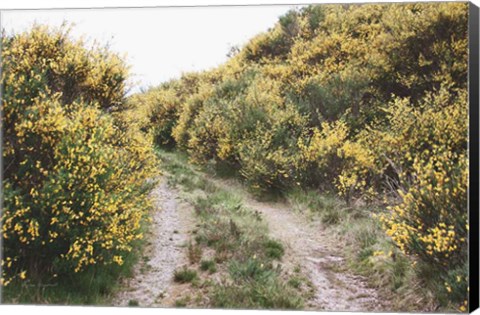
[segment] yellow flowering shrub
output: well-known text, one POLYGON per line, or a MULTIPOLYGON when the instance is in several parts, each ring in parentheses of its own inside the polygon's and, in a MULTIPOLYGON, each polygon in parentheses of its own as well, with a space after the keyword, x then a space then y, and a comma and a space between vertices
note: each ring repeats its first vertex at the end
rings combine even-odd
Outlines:
POLYGON ((4 145, 3 156, 3 185, 4 201, 2 217, 3 256, 1 281, 4 287, 13 281, 31 281, 81 271, 92 265, 123 264, 122 256, 131 251, 133 241, 142 237, 139 228, 147 208, 145 180, 152 174, 154 157, 141 134, 120 129, 115 118, 104 110, 112 112, 122 110, 126 69, 118 57, 102 49, 88 51, 82 42, 71 41, 64 29, 49 30, 43 27, 34 27, 31 31, 2 38, 2 71, 4 145))
MULTIPOLYGON (((296 109, 291 105, 287 105, 283 110, 278 109, 274 115, 269 115, 265 122, 256 124, 254 130, 248 135, 250 136, 240 140, 237 146, 240 168, 239 172, 256 194, 264 193, 268 191, 272 192, 280 193, 290 188, 299 182, 300 170, 298 169, 300 157, 298 151, 296 143, 302 126, 306 124, 306 119, 298 113, 296 109)), ((237 130, 240 134, 241 129, 237 130)))
POLYGON ((413 252, 426 260, 438 263, 442 266, 446 266, 449 257, 456 258, 455 252, 465 250, 462 246, 466 246, 467 214, 463 211, 466 206, 466 186, 468 175, 467 158, 463 155, 459 155, 449 152, 443 152, 436 150, 434 155, 426 162, 415 159, 413 169, 416 178, 406 192, 400 191, 403 202, 391 207, 393 211, 390 217, 386 216, 383 219, 388 228, 387 232, 399 246, 402 250, 413 252), (403 226, 398 226, 397 221, 401 221, 403 226))
POLYGON ((341 170, 342 162, 338 155, 339 150, 347 139, 349 130, 347 125, 342 121, 337 121, 333 123, 323 122, 320 129, 316 127, 299 138, 298 143, 299 152, 301 157, 299 169, 302 169, 301 174, 302 182, 312 185, 322 185, 326 189, 332 189, 333 180, 341 170))
POLYGON ((389 207, 391 211, 381 218, 387 233, 404 253, 413 255, 441 274, 441 278, 445 280, 444 294, 447 300, 451 300, 461 305, 468 293, 468 246, 467 242, 468 234, 467 192, 468 174, 468 157, 464 154, 457 154, 440 148, 435 150, 429 160, 414 159, 414 164, 412 169, 413 179, 406 191, 400 191, 402 203, 389 207))
POLYGON ((147 92, 140 94, 136 94, 130 97, 128 101, 135 108, 127 113, 130 121, 128 125, 137 124, 139 129, 146 133, 150 134, 154 143, 164 146, 172 146, 174 142, 172 135, 172 130, 178 118, 179 99, 174 88, 170 87, 152 89, 147 92), (137 111, 145 111, 138 114, 137 111))
POLYGON ((374 198, 376 194, 373 188, 374 182, 372 175, 376 175, 376 158, 370 149, 359 142, 355 142, 347 140, 343 144, 338 151, 339 156, 343 162, 342 170, 337 179, 337 188, 339 192, 339 195, 344 196, 348 205, 356 193, 360 193, 366 201, 370 201, 374 198))
POLYGON ((208 99, 212 93, 212 88, 207 85, 199 85, 197 93, 192 93, 191 97, 188 97, 180 110, 179 117, 175 124, 172 131, 172 135, 175 141, 177 146, 183 149, 188 148, 188 143, 191 137, 190 134, 190 129, 193 122, 197 114, 201 111, 203 107, 204 101, 208 99))
POLYGON ((338 190, 339 195, 344 197, 348 205, 356 193, 360 193, 364 197, 373 198, 375 194, 374 190, 368 186, 371 184, 370 175, 376 168, 376 158, 372 151, 362 142, 349 140, 349 135, 350 131, 348 126, 343 120, 338 120, 333 123, 323 122, 320 129, 314 128, 312 136, 300 138, 298 144, 302 157, 301 161, 304 168, 301 173, 304 173, 303 181, 311 184, 315 181, 306 177, 307 176, 314 177, 316 181, 323 182, 323 188, 329 187, 324 183, 335 184, 329 188, 338 190))
POLYGON ((236 168, 249 184, 251 188, 258 193, 267 189, 284 187, 294 179, 297 155, 296 140, 306 122, 303 116, 290 104, 285 104, 281 97, 279 84, 263 75, 254 68, 244 73, 235 80, 228 77, 218 83, 215 88, 201 92, 188 100, 182 112, 178 123, 174 130, 174 137, 180 140, 179 131, 185 128, 184 122, 189 121, 186 137, 185 145, 193 162, 204 163, 210 160, 227 163, 232 167, 236 168))
POLYGON ((394 176, 400 202, 390 207, 390 212, 381 218, 387 233, 403 252, 414 256, 445 275, 443 277, 448 285, 444 290, 449 299, 462 303, 467 293, 467 277, 468 273, 467 260, 467 244, 468 226, 467 217, 468 159, 467 155, 468 119, 467 92, 463 89, 450 92, 444 87, 437 92, 429 94, 424 98, 423 103, 411 108, 406 100, 397 100, 388 111, 389 125, 390 129, 377 145, 382 155, 378 157, 390 170, 388 176, 394 176))

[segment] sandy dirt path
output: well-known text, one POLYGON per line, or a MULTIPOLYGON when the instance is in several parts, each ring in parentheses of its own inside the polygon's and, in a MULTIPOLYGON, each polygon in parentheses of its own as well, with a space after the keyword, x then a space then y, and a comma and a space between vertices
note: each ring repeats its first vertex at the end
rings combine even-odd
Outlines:
POLYGON ((295 266, 300 266, 315 288, 315 296, 306 307, 312 310, 343 311, 380 311, 388 308, 376 290, 367 286, 365 278, 338 271, 338 267, 343 263, 343 258, 338 254, 341 250, 340 245, 326 235, 321 223, 317 220, 310 221, 300 214, 295 214, 285 203, 267 203, 257 201, 251 198, 247 198, 246 205, 260 212, 268 223, 271 236, 280 240, 285 246, 285 255, 282 260, 286 268, 291 270, 295 266))
POLYGON ((178 202, 176 192, 167 186, 166 179, 161 179, 160 183, 151 191, 151 197, 153 202, 152 221, 148 235, 146 235, 147 245, 140 260, 134 268, 133 277, 124 280, 118 293, 113 299, 112 304, 118 306, 127 306, 130 301, 136 301, 141 307, 151 307, 172 306, 172 295, 176 295, 176 285, 173 281, 174 272, 178 267, 189 263, 186 255, 185 246, 188 240, 189 230, 192 225, 193 214, 190 208, 178 202))
POLYGON ((212 182, 221 187, 230 191, 241 192, 246 206, 262 214, 263 219, 267 222, 271 236, 281 241, 285 248, 285 254, 282 258, 282 262, 286 270, 294 270, 298 265, 314 287, 315 293, 313 299, 307 301, 306 310, 382 312, 391 311, 388 301, 381 295, 379 290, 369 287, 365 277, 351 274, 344 270, 345 262, 341 255, 343 243, 328 235, 319 218, 308 219, 306 215, 297 213, 285 202, 261 202, 252 197, 238 181, 220 179, 213 177, 208 177, 212 182))

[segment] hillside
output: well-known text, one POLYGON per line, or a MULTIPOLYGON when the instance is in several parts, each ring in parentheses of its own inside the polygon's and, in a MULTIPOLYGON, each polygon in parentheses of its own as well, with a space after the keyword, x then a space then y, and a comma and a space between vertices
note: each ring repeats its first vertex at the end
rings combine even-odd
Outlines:
MULTIPOLYGON (((228 62, 211 71, 192 73, 135 96, 128 101, 136 107, 131 116, 140 123, 140 128, 150 134, 157 146, 186 151, 191 162, 212 167, 219 172, 238 176, 257 197, 274 194, 287 197, 300 191, 308 195, 338 195, 348 207, 370 207, 387 235, 408 260, 415 264, 422 280, 436 278, 430 285, 441 299, 463 306, 467 290, 467 180, 468 176, 467 147, 467 5, 462 3, 437 3, 433 4, 326 5, 311 6, 286 14, 268 31, 257 36, 234 52, 228 62)), ((378 252, 368 245, 369 253, 358 253, 360 262, 366 263, 378 252)))

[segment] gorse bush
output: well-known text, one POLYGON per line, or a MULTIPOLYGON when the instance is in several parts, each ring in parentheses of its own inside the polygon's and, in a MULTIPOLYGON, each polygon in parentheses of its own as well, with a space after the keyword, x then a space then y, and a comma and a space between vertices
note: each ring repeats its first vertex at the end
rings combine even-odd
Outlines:
POLYGON ((166 139, 188 153, 192 161, 202 164, 212 163, 232 166, 254 192, 262 193, 270 191, 285 192, 293 187, 314 189, 340 194, 349 205, 360 198, 368 203, 379 201, 389 207, 382 219, 385 231, 404 253, 438 270, 438 279, 445 288, 445 300, 465 309, 466 279, 467 197, 466 193, 468 173, 467 154, 467 31, 468 5, 463 3, 412 4, 325 5, 308 7, 289 12, 270 30, 255 37, 224 64, 214 70, 190 74, 137 97, 152 101, 139 102, 133 111, 141 112, 148 108, 155 108, 152 112, 164 113, 159 124, 151 119, 147 129, 163 131, 156 145, 164 145, 166 139))
POLYGON ((172 135, 172 131, 175 122, 178 118, 177 108, 180 106, 178 97, 173 89, 162 89, 157 93, 137 94, 131 97, 128 103, 137 105, 144 104, 144 111, 146 112, 134 116, 131 120, 135 120, 139 129, 149 134, 153 137, 153 141, 166 147, 174 145, 174 141, 172 135))
POLYGON ((132 250, 132 242, 141 238, 140 226, 147 208, 145 179, 151 176, 155 159, 143 135, 125 129, 117 118, 110 113, 123 111, 125 81, 128 69, 119 57, 103 48, 86 49, 86 44, 70 39, 67 31, 63 28, 53 30, 36 25, 31 31, 20 34, 2 36, 2 71, 4 147, 3 152, 3 182, 4 202, 1 220, 3 241, 2 285, 7 287, 13 281, 40 281, 73 273, 80 273, 89 266, 122 265, 126 254, 132 250))
POLYGON ((422 262, 445 275, 449 274, 444 283, 444 293, 457 299, 463 296, 465 305, 468 284, 467 239, 468 232, 467 207, 468 174, 467 137, 466 123, 468 119, 465 90, 460 90, 457 95, 448 93, 443 89, 437 93, 427 96, 421 106, 415 109, 405 109, 405 105, 401 103, 388 115, 393 122, 389 125, 398 132, 390 138, 389 145, 407 145, 400 152, 405 153, 388 162, 399 172, 396 174, 398 191, 401 202, 391 207, 391 212, 382 217, 386 231, 404 252, 414 255, 422 262), (404 114, 411 119, 405 122, 404 114))

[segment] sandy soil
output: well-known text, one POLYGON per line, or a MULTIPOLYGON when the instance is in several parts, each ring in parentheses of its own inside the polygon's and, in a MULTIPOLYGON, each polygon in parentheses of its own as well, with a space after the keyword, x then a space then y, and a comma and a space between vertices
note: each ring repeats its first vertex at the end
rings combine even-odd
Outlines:
POLYGON ((147 236, 147 244, 142 257, 135 267, 133 277, 124 280, 118 294, 113 298, 113 305, 120 306, 127 306, 130 301, 137 301, 140 307, 151 307, 172 306, 172 295, 176 295, 177 287, 173 281, 174 272, 178 267, 188 264, 185 247, 189 237, 189 232, 192 226, 194 216, 190 208, 178 202, 176 192, 167 186, 165 179, 152 191, 151 196, 154 206, 150 231, 147 236))
POLYGON ((343 258, 338 253, 341 249, 338 244, 324 233, 320 222, 314 220, 309 222, 305 217, 295 213, 283 203, 265 203, 249 198, 245 201, 247 206, 260 212, 268 223, 271 236, 280 240, 286 248, 285 255, 282 260, 286 268, 291 270, 295 266, 300 266, 315 288, 315 295, 308 305, 308 309, 313 310, 348 311, 376 311, 389 310, 376 290, 367 286, 365 278, 338 271, 343 262, 343 258))

